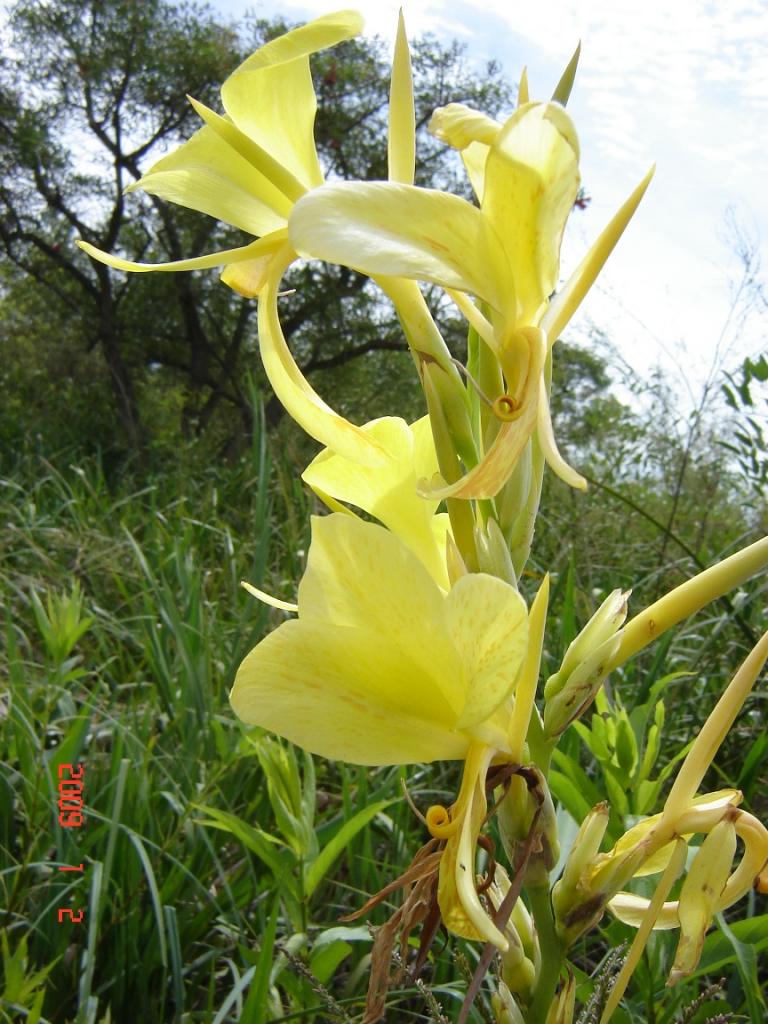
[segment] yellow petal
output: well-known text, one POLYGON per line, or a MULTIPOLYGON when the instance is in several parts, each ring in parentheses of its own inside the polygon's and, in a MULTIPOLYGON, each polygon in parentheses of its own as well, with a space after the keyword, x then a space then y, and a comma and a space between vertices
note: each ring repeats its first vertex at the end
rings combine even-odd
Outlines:
POLYGON ((208 126, 204 126, 185 143, 160 160, 127 191, 139 189, 147 193, 208 215, 259 237, 284 226, 289 207, 285 198, 270 182, 208 126))
MULTIPOLYGON (((298 596, 300 615, 303 621, 319 621, 371 629, 388 636, 394 646, 406 653, 413 664, 421 664, 426 675, 441 680, 433 685, 457 719, 466 699, 466 687, 445 622, 445 597, 420 561, 398 537, 382 527, 351 517, 336 514, 312 519, 312 542, 307 570, 300 584, 298 596)), ((392 687, 400 685, 393 679, 392 687)))
POLYGON ((463 104, 455 103, 435 109, 427 128, 436 138, 458 150, 463 150, 473 142, 479 142, 489 146, 495 141, 502 128, 501 123, 474 109, 463 104))
POLYGON ((300 371, 287 345, 278 316, 277 299, 281 277, 295 255, 288 245, 275 255, 259 300, 258 319, 259 347, 264 368, 274 392, 289 414, 304 430, 321 443, 355 461, 385 465, 387 453, 365 432, 336 413, 320 398, 300 371))
POLYGON ((517 294, 519 316, 524 324, 532 324, 558 282, 560 245, 567 218, 573 206, 579 187, 578 142, 573 124, 563 108, 556 103, 525 105, 509 118, 490 150, 485 171, 485 186, 482 208, 505 244, 517 294))
POLYGON ((233 249, 221 251, 187 259, 161 263, 146 263, 132 261, 103 252, 85 241, 78 240, 76 244, 91 257, 116 269, 129 272, 137 272, 166 271, 170 272, 209 269, 224 265, 233 265, 254 260, 271 259, 272 255, 285 244, 286 236, 285 231, 278 231, 264 237, 248 245, 233 249))
POLYGON ((238 671, 230 702, 241 720, 270 730, 320 756, 365 765, 401 764, 463 758, 469 743, 463 735, 449 730, 449 717, 433 682, 387 636, 370 630, 339 626, 330 630, 327 624, 299 619, 283 623, 248 655, 238 671))
POLYGON ((400 418, 386 417, 364 425, 361 429, 378 442, 388 455, 387 464, 378 466, 366 466, 327 450, 319 454, 302 475, 303 480, 317 492, 354 505, 375 517, 405 542, 420 559, 438 584, 447 591, 448 583, 444 544, 445 526, 441 530, 443 545, 439 548, 433 528, 433 518, 437 503, 420 497, 416 490, 417 480, 424 475, 430 476, 437 471, 437 459, 427 416, 410 427, 400 418))
POLYGON ((261 67, 255 70, 238 70, 224 82, 221 92, 224 108, 238 129, 281 164, 307 189, 322 184, 323 178, 314 143, 314 122, 316 110, 316 99, 308 59, 304 56, 287 62, 261 67))
POLYGON ((490 146, 479 142, 471 142, 460 154, 478 202, 482 205, 485 188, 485 173, 490 146))
POLYGON ((238 67, 234 74, 288 62, 333 46, 362 32, 364 24, 361 14, 353 10, 343 10, 324 15, 294 29, 265 44, 238 67))
POLYGON ((188 95, 191 105, 206 124, 223 142, 252 166, 259 176, 267 181, 279 198, 271 204, 286 218, 289 213, 293 202, 304 193, 305 188, 278 159, 243 132, 228 118, 223 117, 188 95))
POLYGON ((564 286, 554 298, 542 319, 541 325, 550 339, 550 347, 558 339, 601 270, 638 206, 653 176, 656 167, 652 167, 641 182, 613 217, 564 286))
POLYGON ((518 592, 509 584, 495 577, 474 572, 459 579, 450 591, 446 604, 449 634, 458 652, 465 680, 466 700, 457 727, 469 730, 489 717, 511 694, 526 653, 528 640, 528 618, 526 604, 518 592))
POLYGON ((526 65, 522 70, 518 88, 517 107, 519 108, 530 102, 528 74, 526 65))
POLYGON ((522 762, 523 758, 523 749, 535 703, 535 699, 542 655, 550 586, 550 578, 548 572, 544 577, 530 610, 528 626, 528 644, 524 665, 517 683, 509 729, 510 754, 513 759, 522 762))
MULTIPOLYGON (((639 896, 635 894, 621 891, 609 901, 608 908, 614 916, 624 923, 632 927, 639 928, 650 905, 650 900, 639 896)), ((679 927, 678 908, 678 901, 665 901, 653 925, 653 930, 668 930, 679 927)))
POLYGON ((278 161, 308 189, 323 181, 313 137, 316 100, 309 67, 309 55, 348 39, 362 31, 364 21, 356 11, 340 11, 320 17, 266 44, 239 66, 222 86, 222 99, 226 110, 239 129, 278 161))
POLYGON ((415 169, 415 119, 413 87, 410 56, 402 9, 400 9, 391 77, 388 147, 388 160, 389 180, 409 185, 413 184, 415 169))
POLYGON ((244 261, 227 265, 220 275, 221 281, 243 297, 250 298, 258 296, 265 287, 269 271, 272 255, 267 254, 257 259, 244 261))
POLYGON ((296 204, 289 222, 289 236, 298 253, 353 267, 370 276, 383 275, 431 281, 444 287, 466 291, 484 298, 502 313, 509 308, 509 273, 503 246, 478 209, 461 198, 433 190, 392 183, 333 183, 309 192, 296 204))
POLYGON ((678 903, 678 915, 680 923, 680 936, 674 962, 667 983, 671 985, 693 972, 700 958, 706 932, 710 925, 729 875, 736 849, 736 831, 733 819, 727 816, 709 832, 695 856, 681 890, 678 903))

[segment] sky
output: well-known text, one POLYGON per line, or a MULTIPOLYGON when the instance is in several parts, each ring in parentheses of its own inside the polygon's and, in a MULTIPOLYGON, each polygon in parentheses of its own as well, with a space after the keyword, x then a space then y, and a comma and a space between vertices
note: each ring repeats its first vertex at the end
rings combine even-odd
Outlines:
MULTIPOLYGON (((572 216, 563 250, 562 270, 565 275, 653 162, 658 169, 648 194, 589 298, 578 328, 583 334, 591 323, 607 333, 629 364, 645 375, 658 364, 672 374, 687 401, 695 401, 715 359, 730 367, 766 347, 766 312, 754 309, 744 323, 728 315, 742 276, 742 264, 735 254, 734 223, 765 268, 768 263, 768 147, 764 144, 768 104, 768 0, 678 0, 673 4, 656 0, 538 0, 536 4, 493 0, 410 0, 402 4, 409 37, 432 31, 442 40, 459 39, 479 72, 490 58, 498 59, 514 83, 527 64, 532 98, 548 96, 579 40, 582 44, 581 65, 569 107, 580 135, 582 180, 591 201, 586 211, 572 216)), ((216 0, 215 7, 236 19, 249 9, 264 17, 279 14, 297 22, 347 5, 320 0, 254 4, 245 0, 216 0)), ((352 3, 366 18, 366 33, 394 39, 398 0, 361 0, 352 3)))

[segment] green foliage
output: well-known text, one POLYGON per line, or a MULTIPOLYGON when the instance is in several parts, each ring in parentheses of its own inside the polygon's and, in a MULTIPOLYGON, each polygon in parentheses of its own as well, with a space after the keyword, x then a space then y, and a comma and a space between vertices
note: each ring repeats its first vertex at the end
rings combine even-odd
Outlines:
POLYGON ((758 358, 744 360, 739 375, 727 374, 728 383, 722 385, 722 391, 727 403, 737 416, 732 435, 732 440, 721 442, 726 449, 734 454, 741 470, 753 491, 759 496, 764 496, 765 488, 768 483, 768 439, 766 435, 768 404, 768 359, 763 354, 758 358))
MULTIPOLYGON (((238 661, 280 613, 256 605, 238 586, 241 577, 288 598, 303 568, 307 501, 285 456, 273 461, 265 434, 257 433, 249 452, 230 466, 202 465, 191 449, 155 476, 108 481, 98 463, 65 455, 56 466, 30 456, 2 481, 3 562, 0 591, 6 634, 2 671, 10 682, 5 714, 0 720, 0 881, 11 968, 3 976, 24 977, 29 1008, 44 993, 41 1019, 62 1024, 76 1018, 150 1021, 331 1020, 333 1004, 358 1020, 367 981, 370 936, 367 927, 338 922, 400 873, 423 840, 421 825, 401 798, 400 769, 361 770, 310 759, 271 737, 240 729, 225 700, 238 661), (81 830, 59 826, 56 810, 59 763, 85 763, 85 822, 81 830), (62 906, 86 911, 82 924, 56 920, 62 906), (83 873, 58 871, 83 862, 83 873)), ((626 790, 630 816, 646 800, 641 785, 658 783, 666 751, 704 717, 742 642, 738 628, 719 612, 705 625, 690 624, 646 671, 657 681, 643 692, 645 676, 614 679, 614 702, 597 711, 584 747, 573 729, 552 772, 570 783, 554 789, 577 821, 602 787, 596 777, 611 772, 626 790), (713 627, 726 654, 710 658, 696 680, 668 675, 713 627), (662 731, 659 700, 669 709, 662 731)), ((718 785, 742 783, 758 805, 764 793, 764 730, 747 715, 718 785)), ((672 1024, 710 971, 738 973, 736 947, 717 931, 708 937, 698 981, 676 993, 664 1018, 672 1024)), ((594 598, 573 569, 557 596, 564 647, 591 611, 594 598)), ((464 945, 453 938, 434 958, 429 985, 450 1019, 461 1002, 453 954, 464 945)), ((420 809, 444 800, 456 785, 451 766, 408 773, 410 795, 420 809)), ((659 995, 671 954, 668 936, 659 935, 635 984, 640 1008, 659 995)), ((575 962, 585 969, 579 997, 589 998, 591 964, 632 933, 607 920, 604 935, 592 938, 575 962)), ((729 927, 739 942, 760 951, 766 945, 765 919, 755 902, 754 917, 729 927)), ((428 1021, 425 997, 408 987, 391 996, 393 1015, 428 1021)), ((606 548, 596 550, 589 583, 604 587, 615 572, 606 548)), ((735 1008, 757 998, 749 972, 727 994, 735 1008)), ((575 531, 577 518, 566 525, 567 504, 539 542, 554 546, 559 530, 575 531)), ((644 548, 627 544, 640 554, 624 571, 642 580, 644 548)), ((645 529, 630 519, 623 529, 645 529)))

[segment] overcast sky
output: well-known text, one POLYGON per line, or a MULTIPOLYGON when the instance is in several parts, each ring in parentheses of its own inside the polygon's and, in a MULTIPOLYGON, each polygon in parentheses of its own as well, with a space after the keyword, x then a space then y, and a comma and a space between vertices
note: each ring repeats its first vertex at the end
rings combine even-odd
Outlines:
MULTIPOLYGON (((652 163, 658 164, 655 181, 586 308, 591 321, 605 329, 636 368, 648 370, 659 362, 693 381, 703 380, 725 323, 740 269, 725 217, 731 209, 742 230, 765 257, 768 226, 768 148, 765 141, 768 110, 768 0, 678 0, 674 5, 660 0, 541 0, 533 5, 497 0, 405 2, 404 11, 410 37, 430 30, 443 39, 460 38, 480 70, 486 60, 496 57, 514 82, 527 63, 533 97, 548 95, 579 39, 583 45, 578 81, 569 106, 581 138, 583 184, 592 198, 588 211, 573 216, 562 265, 565 273, 652 163)), ((367 0, 337 5, 324 0, 255 4, 242 0, 216 0, 219 10, 238 18, 248 7, 264 17, 278 14, 298 21, 345 6, 357 7, 366 17, 366 32, 393 39, 398 0, 367 0)), ((725 331, 728 366, 765 346, 765 320, 754 313, 743 332, 725 331)))

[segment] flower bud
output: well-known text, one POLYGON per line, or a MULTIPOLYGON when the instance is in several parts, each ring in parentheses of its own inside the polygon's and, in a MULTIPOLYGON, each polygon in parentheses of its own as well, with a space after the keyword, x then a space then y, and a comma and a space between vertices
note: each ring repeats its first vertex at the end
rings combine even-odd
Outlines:
POLYGON ((602 915, 604 904, 601 900, 595 900, 588 887, 590 870, 598 854, 600 845, 607 829, 610 813, 606 802, 595 805, 583 821, 566 862, 562 876, 553 888, 552 901, 558 932, 568 945, 594 923, 602 915))
POLYGON ((569 646, 559 670, 547 681, 544 692, 547 699, 562 691, 574 670, 578 667, 603 643, 614 636, 626 619, 627 611, 627 602, 631 592, 618 589, 612 592, 569 646))
POLYGON ((563 676, 562 670, 556 677, 551 677, 545 688, 544 729, 548 736, 554 738, 558 736, 576 719, 583 713, 592 701, 608 674, 610 662, 620 646, 620 638, 612 635, 589 654, 565 680, 562 687, 547 694, 547 686, 556 679, 558 687, 563 676))

